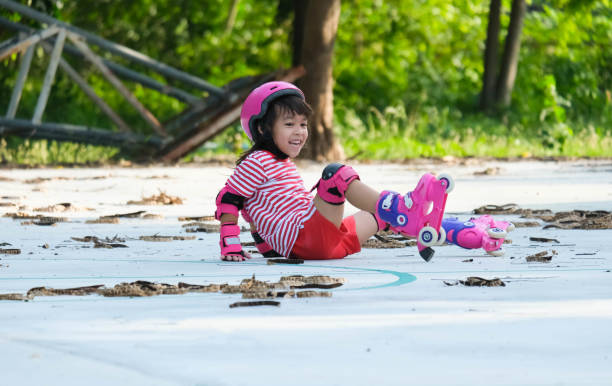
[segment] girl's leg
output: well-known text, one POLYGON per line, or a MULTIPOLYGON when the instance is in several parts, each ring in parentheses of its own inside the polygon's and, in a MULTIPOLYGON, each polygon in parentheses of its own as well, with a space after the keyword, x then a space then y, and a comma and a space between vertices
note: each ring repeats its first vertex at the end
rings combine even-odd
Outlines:
POLYGON ((318 212, 328 220, 334 224, 339 229, 343 219, 344 211, 344 204, 336 205, 331 204, 326 202, 317 194, 314 199, 314 204, 318 212))
POLYGON ((359 180, 353 180, 347 188, 345 195, 346 199, 354 206, 364 211, 371 213, 376 213, 376 205, 380 195, 380 193, 359 180))
POLYGON ((378 225, 372 213, 367 212, 362 210, 355 214, 354 216, 356 231, 360 244, 364 245, 363 244, 378 231, 378 225))
POLYGON ((380 195, 380 193, 359 180, 355 180, 350 183, 345 194, 348 201, 353 205, 362 210, 354 215, 357 234, 361 244, 362 244, 378 231, 378 224, 374 216, 376 209, 376 205, 380 195))
MULTIPOLYGON (((371 217, 375 224, 377 224, 372 214, 376 212, 376 204, 380 195, 380 193, 359 180, 354 180, 349 184, 345 194, 346 199, 354 206, 366 212, 371 213, 370 217, 371 217)), ((344 204, 334 205, 325 201, 317 194, 314 200, 314 204, 318 211, 322 215, 331 222, 338 227, 341 225, 344 213, 344 204)), ((377 231, 374 228, 374 233, 377 231)))
MULTIPOLYGON (((359 240, 362 244, 374 234, 378 231, 378 225, 374 215, 376 210, 376 206, 380 193, 359 180, 356 179, 350 182, 345 193, 346 199, 354 206, 362 210, 353 216, 355 217, 356 230, 359 240)), ((344 212, 344 204, 337 205, 331 204, 325 201, 317 194, 314 200, 314 204, 319 213, 339 228, 343 220, 344 212)))

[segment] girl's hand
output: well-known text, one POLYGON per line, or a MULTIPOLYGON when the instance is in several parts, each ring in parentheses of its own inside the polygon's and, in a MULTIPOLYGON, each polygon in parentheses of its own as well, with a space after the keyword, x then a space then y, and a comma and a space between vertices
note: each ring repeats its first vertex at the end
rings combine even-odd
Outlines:
POLYGON ((243 251, 241 251, 237 253, 232 253, 222 254, 221 256, 221 260, 226 261, 235 261, 237 262, 244 261, 247 259, 251 259, 251 255, 247 252, 243 251))

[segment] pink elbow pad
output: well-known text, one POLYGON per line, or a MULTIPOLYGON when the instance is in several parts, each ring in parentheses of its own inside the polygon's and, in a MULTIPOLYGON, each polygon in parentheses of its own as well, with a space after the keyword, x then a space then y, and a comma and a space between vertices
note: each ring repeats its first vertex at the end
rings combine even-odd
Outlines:
POLYGON ((220 219, 221 215, 226 213, 231 214, 238 217, 238 211, 243 208, 245 198, 232 188, 226 185, 225 185, 218 194, 216 198, 216 205, 215 218, 220 219))

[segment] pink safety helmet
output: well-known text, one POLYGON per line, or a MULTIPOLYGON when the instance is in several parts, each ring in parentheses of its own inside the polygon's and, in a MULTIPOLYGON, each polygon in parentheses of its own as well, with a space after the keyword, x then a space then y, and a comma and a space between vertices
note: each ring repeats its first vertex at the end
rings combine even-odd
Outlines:
POLYGON ((291 83, 282 81, 268 82, 254 89, 248 96, 243 104, 241 112, 241 124, 243 129, 249 138, 253 141, 253 133, 257 129, 256 124, 266 113, 272 101, 282 96, 289 95, 295 95, 304 99, 304 95, 300 89, 291 83))

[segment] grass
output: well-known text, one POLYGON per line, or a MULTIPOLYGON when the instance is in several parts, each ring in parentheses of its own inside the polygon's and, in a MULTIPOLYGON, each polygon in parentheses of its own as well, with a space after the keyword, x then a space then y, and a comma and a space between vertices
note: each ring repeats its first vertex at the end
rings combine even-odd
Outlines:
POLYGON ((32 165, 75 164, 104 163, 109 161, 119 153, 118 149, 110 147, 89 145, 66 142, 62 142, 43 140, 25 140, 10 138, 8 144, 6 139, 2 138, 0 141, 0 159, 2 163, 9 164, 32 165))
POLYGON ((553 156, 582 157, 612 157, 612 137, 608 135, 603 137, 586 133, 580 133, 560 144, 551 146, 543 144, 541 138, 537 137, 516 138, 505 136, 483 134, 471 136, 461 139, 421 139, 404 136, 375 136, 366 141, 352 138, 344 141, 344 148, 346 153, 350 158, 361 159, 391 160, 425 157, 441 157, 449 155, 459 157, 466 157, 470 156, 506 158, 511 157, 549 157, 553 156))
POLYGON ((462 157, 472 156, 505 158, 513 157, 612 157, 612 125, 603 122, 597 125, 590 123, 563 123, 539 122, 530 124, 520 123, 504 124, 502 121, 481 115, 466 116, 446 110, 440 111, 434 108, 425 111, 419 116, 412 116, 403 109, 390 107, 381 112, 373 108, 365 117, 360 117, 353 111, 347 110, 337 115, 336 126, 348 157, 358 159, 397 160, 410 158, 451 156, 462 157))

